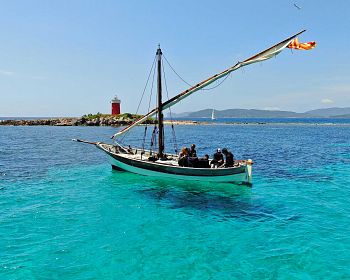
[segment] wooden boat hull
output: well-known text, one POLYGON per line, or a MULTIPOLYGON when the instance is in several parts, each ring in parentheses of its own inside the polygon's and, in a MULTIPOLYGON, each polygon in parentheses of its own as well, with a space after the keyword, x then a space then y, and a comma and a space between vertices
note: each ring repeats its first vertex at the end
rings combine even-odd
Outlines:
POLYGON ((142 175, 173 179, 213 182, 227 182, 251 184, 252 182, 252 166, 249 164, 228 168, 220 168, 216 169, 206 168, 197 168, 174 166, 162 163, 129 158, 122 154, 115 153, 113 152, 105 146, 98 145, 96 146, 105 151, 109 156, 113 168, 122 170, 142 175))

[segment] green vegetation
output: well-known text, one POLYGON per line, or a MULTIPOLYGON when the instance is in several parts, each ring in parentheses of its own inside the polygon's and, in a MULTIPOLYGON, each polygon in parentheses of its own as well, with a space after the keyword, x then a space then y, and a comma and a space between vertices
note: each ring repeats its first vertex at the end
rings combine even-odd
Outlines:
MULTIPOLYGON (((120 115, 103 114, 99 112, 95 114, 91 114, 83 115, 81 119, 84 124, 87 120, 88 121, 103 119, 117 119, 117 121, 134 121, 142 117, 142 115, 128 113, 118 114, 120 115)), ((156 122, 158 121, 153 118, 149 118, 143 123, 158 123, 156 122)))
POLYGON ((128 113, 118 114, 120 115, 103 114, 99 112, 95 114, 91 114, 83 115, 82 117, 83 119, 90 120, 100 118, 110 118, 114 117, 128 119, 137 119, 142 117, 142 115, 128 113))

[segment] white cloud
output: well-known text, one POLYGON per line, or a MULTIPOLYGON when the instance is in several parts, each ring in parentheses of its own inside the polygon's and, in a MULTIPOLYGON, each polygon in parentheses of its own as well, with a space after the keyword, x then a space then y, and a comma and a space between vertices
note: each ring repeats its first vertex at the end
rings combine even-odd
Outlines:
POLYGON ((263 110, 277 111, 282 110, 278 107, 264 107, 263 110))
POLYGON ((334 103, 334 101, 328 98, 325 98, 321 100, 321 103, 326 104, 330 104, 334 103))
POLYGON ((13 76, 15 73, 11 71, 3 70, 0 69, 0 74, 3 75, 9 76, 13 76))
POLYGON ((16 73, 15 72, 6 70, 0 69, 0 75, 7 76, 16 76, 18 78, 27 78, 35 80, 46 80, 47 78, 46 76, 36 75, 24 75, 16 73))

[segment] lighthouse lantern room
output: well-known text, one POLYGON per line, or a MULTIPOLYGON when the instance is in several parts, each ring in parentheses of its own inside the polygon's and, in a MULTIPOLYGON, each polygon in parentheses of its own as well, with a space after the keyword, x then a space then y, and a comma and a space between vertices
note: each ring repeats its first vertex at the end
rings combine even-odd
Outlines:
POLYGON ((112 107, 112 115, 119 115, 121 113, 120 106, 121 100, 117 98, 119 97, 115 96, 111 101, 112 107))

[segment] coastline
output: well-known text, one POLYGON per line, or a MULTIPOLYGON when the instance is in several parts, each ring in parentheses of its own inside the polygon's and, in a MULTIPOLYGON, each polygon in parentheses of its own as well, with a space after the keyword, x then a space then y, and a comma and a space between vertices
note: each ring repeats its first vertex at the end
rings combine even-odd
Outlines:
MULTIPOLYGON (((131 118, 127 118, 123 116, 119 117, 99 117, 95 118, 77 117, 52 118, 36 119, 10 119, 0 120, 0 126, 124 126, 133 123, 136 119, 131 118)), ((148 120, 147 123, 154 123, 154 120, 148 120)))
MULTIPOLYGON (((0 120, 0 126, 127 126, 134 122, 136 119, 121 117, 104 117, 89 119, 82 117, 69 117, 65 118, 55 118, 33 119, 17 119, 17 118, 0 120)), ((350 122, 340 123, 332 122, 330 119, 330 122, 308 122, 298 121, 292 122, 288 121, 268 122, 252 120, 253 121, 247 121, 247 119, 242 119, 242 121, 226 121, 220 122, 188 120, 164 120, 164 125, 206 125, 211 126, 213 125, 218 126, 233 125, 237 126, 248 125, 266 125, 270 126, 272 125, 279 126, 292 125, 311 126, 309 125, 318 126, 350 126, 350 122)), ((156 120, 149 120, 146 124, 155 124, 156 120)))

